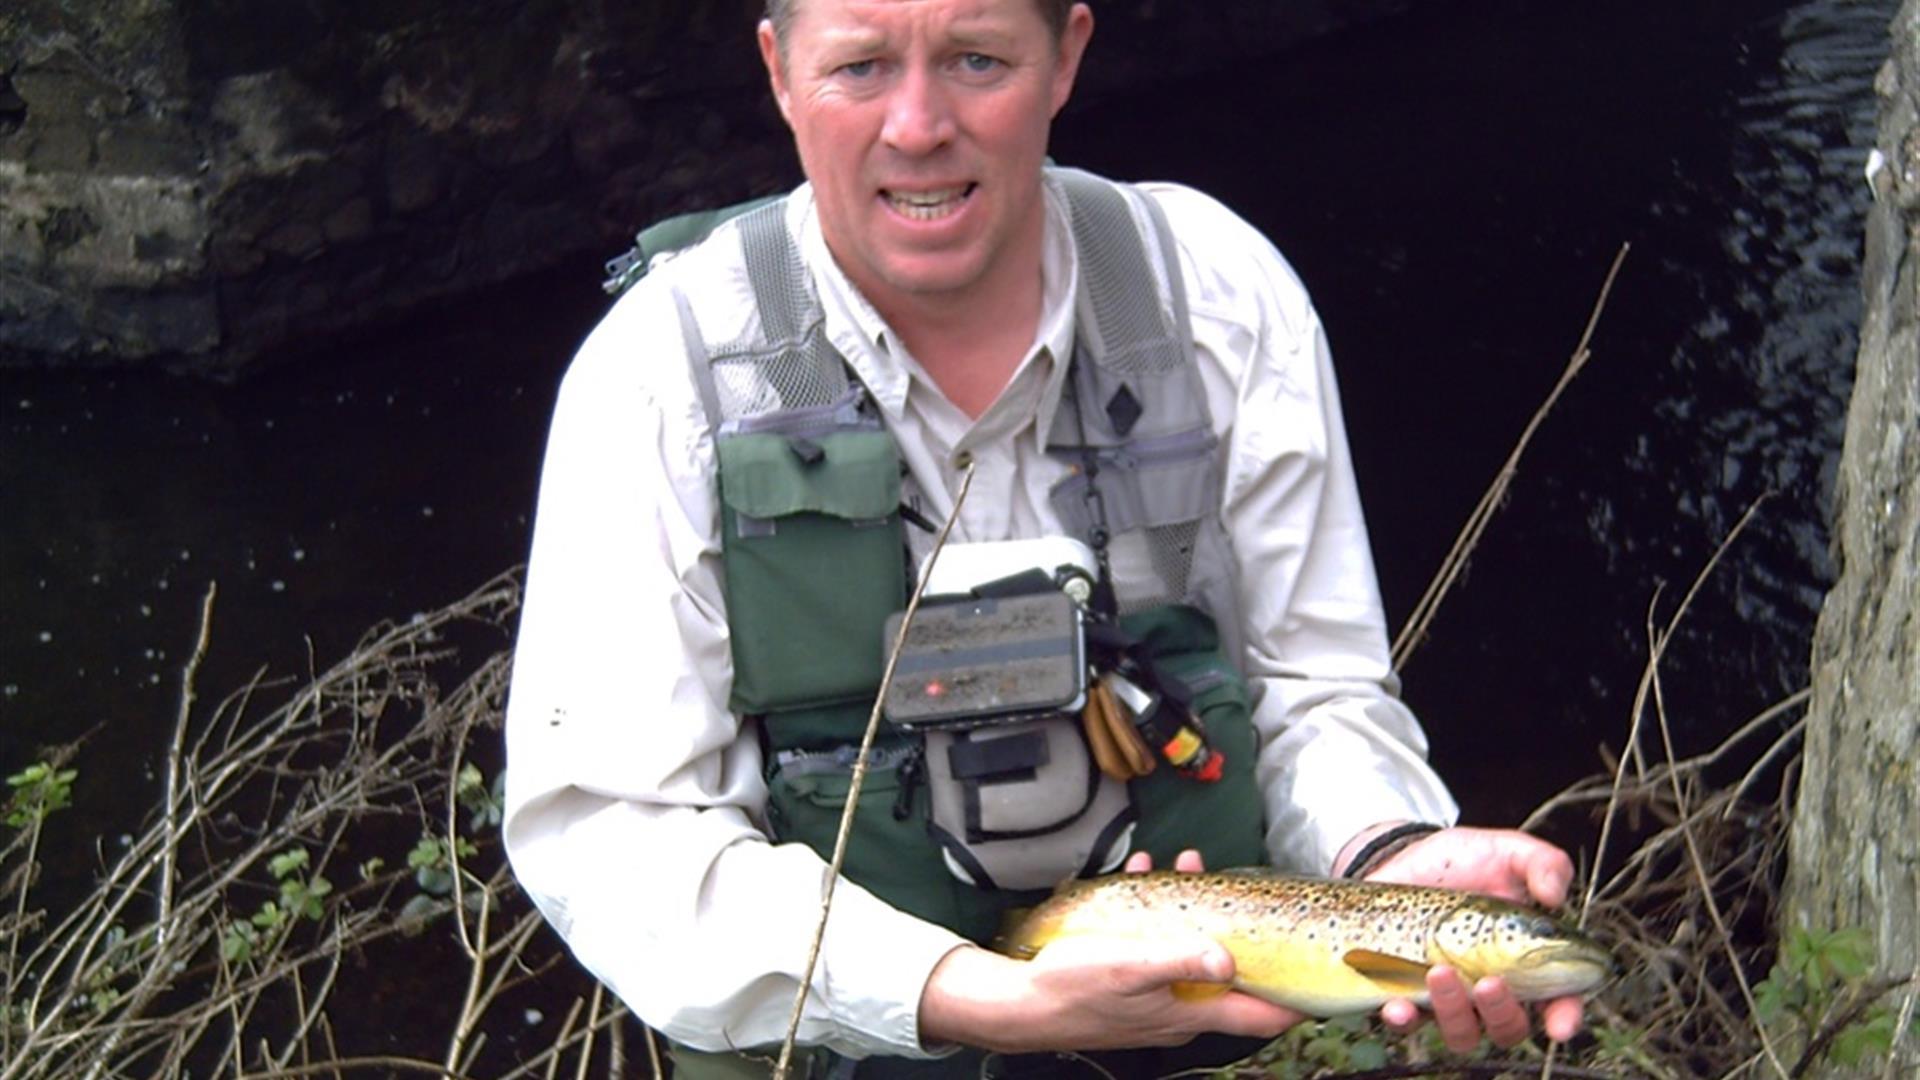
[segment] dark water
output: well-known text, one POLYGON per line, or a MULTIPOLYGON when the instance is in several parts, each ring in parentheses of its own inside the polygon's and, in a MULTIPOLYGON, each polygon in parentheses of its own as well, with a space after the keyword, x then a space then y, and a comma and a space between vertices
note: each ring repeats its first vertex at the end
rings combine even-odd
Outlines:
POLYGON ((1749 503, 1772 493, 1685 619, 1664 664, 1667 706, 1683 748, 1704 746, 1806 682, 1810 633, 1830 572, 1825 524, 1855 350, 1864 161, 1873 136, 1873 79, 1894 2, 1587 3, 1512 2, 1433 6, 1390 27, 1196 87, 1181 99, 1089 110, 1083 155, 1122 174, 1188 178, 1242 208, 1275 239, 1313 289, 1333 342, 1390 618, 1404 618, 1575 346, 1610 261, 1622 242, 1633 247, 1593 344, 1595 357, 1541 431, 1502 512, 1406 674, 1406 688, 1471 816, 1508 821, 1598 763, 1597 744, 1621 745, 1645 656, 1649 613, 1662 621, 1749 503), (1137 132, 1134 144, 1095 143, 1116 127, 1137 132))
MULTIPOLYGON (((1747 504, 1774 493, 1686 622, 1668 665, 1668 700, 1687 740, 1701 744, 1804 682, 1808 641, 1827 576, 1824 519, 1852 362, 1865 148, 1871 143, 1872 81, 1894 2, 1435 2, 1411 17, 1246 70, 1070 108, 1057 132, 1056 157, 1125 177, 1185 179, 1216 193, 1267 230, 1308 280, 1331 330, 1391 618, 1403 617, 1574 344, 1609 260, 1624 240, 1635 247, 1595 342, 1596 358, 1544 429, 1504 511, 1408 673, 1407 690, 1474 817, 1511 818, 1595 764, 1594 745, 1619 741, 1641 663, 1649 605, 1665 613, 1747 504)), ((263 664, 287 674, 339 657, 368 624, 447 602, 523 557, 547 412, 567 356, 602 308, 589 264, 344 344, 335 362, 223 389, 161 378, 0 374, 0 769, 17 769, 44 743, 93 729, 80 797, 108 831, 126 827, 151 800, 150 762, 165 738, 206 583, 220 585, 202 696, 219 695, 263 664)))

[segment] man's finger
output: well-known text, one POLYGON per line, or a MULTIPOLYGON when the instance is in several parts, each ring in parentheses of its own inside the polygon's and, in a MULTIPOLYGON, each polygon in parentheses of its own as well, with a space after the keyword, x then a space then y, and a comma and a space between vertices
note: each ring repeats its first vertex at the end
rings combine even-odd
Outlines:
POLYGON ((1543 1026, 1549 1039, 1558 1042, 1568 1042, 1580 1032, 1583 1019, 1583 1003, 1577 996, 1551 1000, 1542 1007, 1543 1026))
POLYGON ((1272 1038, 1307 1018, 1302 1014, 1245 993, 1232 992, 1201 1004, 1208 1011, 1203 1026, 1208 1031, 1247 1037, 1272 1038))
POLYGON ((1397 1034, 1405 1035, 1415 1031, 1424 1021, 1424 1017, 1419 1008, 1410 1000, 1403 998, 1396 998, 1383 1005, 1380 1014, 1383 1023, 1397 1034))
POLYGON ((1474 985, 1472 992, 1473 1003, 1487 1037, 1498 1046, 1505 1048, 1515 1046, 1527 1039, 1531 1031, 1530 1019, 1525 1009, 1500 979, 1488 976, 1474 985))
POLYGON ((1428 974, 1430 1003, 1436 1025, 1447 1048, 1456 1053, 1468 1053, 1478 1046, 1481 1038, 1480 1021, 1462 979, 1451 967, 1440 965, 1431 969, 1428 974))
POLYGON ((1573 876, 1573 867, 1570 857, 1557 847, 1543 846, 1532 851, 1527 858, 1523 871, 1528 891, 1532 899, 1549 908, 1556 908, 1565 903, 1573 876))

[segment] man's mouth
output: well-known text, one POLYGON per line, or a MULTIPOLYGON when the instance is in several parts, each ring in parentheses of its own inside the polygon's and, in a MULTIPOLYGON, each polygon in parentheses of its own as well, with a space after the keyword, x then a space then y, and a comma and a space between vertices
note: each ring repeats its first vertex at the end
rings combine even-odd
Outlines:
POLYGON ((912 220, 927 221, 935 220, 957 212, 971 195, 977 185, 969 183, 964 185, 923 191, 900 191, 882 188, 882 194, 888 205, 897 213, 912 220))

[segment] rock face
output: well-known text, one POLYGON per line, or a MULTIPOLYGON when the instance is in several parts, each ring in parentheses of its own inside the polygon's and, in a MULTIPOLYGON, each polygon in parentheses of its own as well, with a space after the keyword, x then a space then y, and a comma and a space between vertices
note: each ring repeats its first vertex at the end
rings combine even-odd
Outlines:
POLYGON ((156 363, 235 370, 266 349, 309 340, 603 247, 641 221, 693 204, 737 198, 773 182, 785 166, 777 116, 744 90, 757 78, 741 3, 603 5, 588 2, 359 4, 288 5, 219 0, 109 0, 85 5, 28 0, 0 20, 0 338, 7 359, 156 363))
POLYGON ((1876 81, 1882 105, 1869 221, 1864 272, 1866 309, 1836 497, 1834 549, 1839 572, 1816 627, 1813 661, 1814 693, 1791 843, 1785 924, 1820 928, 1863 927, 1874 932, 1882 974, 1901 979, 1920 967, 1920 330, 1915 321, 1920 299, 1920 0, 1906 0, 1893 24, 1893 54, 1876 81))
MULTIPOLYGON (((264 353, 322 347, 336 332, 588 253, 614 254, 639 226, 683 209, 720 205, 789 185, 795 177, 788 137, 769 101, 751 34, 763 0, 528 0, 259 3, 248 0, 10 0, 0 12, 0 363, 146 364, 232 374, 264 353)), ((1411 0, 1237 0, 1201 5, 1169 0, 1098 3, 1099 52, 1083 90, 1209 68, 1408 6, 1411 0)))

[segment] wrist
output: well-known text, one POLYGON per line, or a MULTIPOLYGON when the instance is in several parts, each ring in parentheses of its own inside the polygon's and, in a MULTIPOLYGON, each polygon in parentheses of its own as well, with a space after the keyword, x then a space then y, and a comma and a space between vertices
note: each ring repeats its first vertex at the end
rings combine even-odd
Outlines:
POLYGON ((932 969, 921 993, 918 1012, 918 1030, 923 1049, 937 1053, 944 1044, 958 1044, 996 1050, 1020 1049, 1015 1024, 1034 1010, 1019 1008, 1020 989, 1025 983, 1025 963, 1007 958, 968 943, 950 950, 932 969))
POLYGON ((1422 839, 1443 830, 1444 826, 1428 822, 1398 821, 1381 823, 1357 835, 1344 846, 1334 861, 1338 877, 1352 879, 1362 877, 1386 862, 1401 851, 1422 839))

